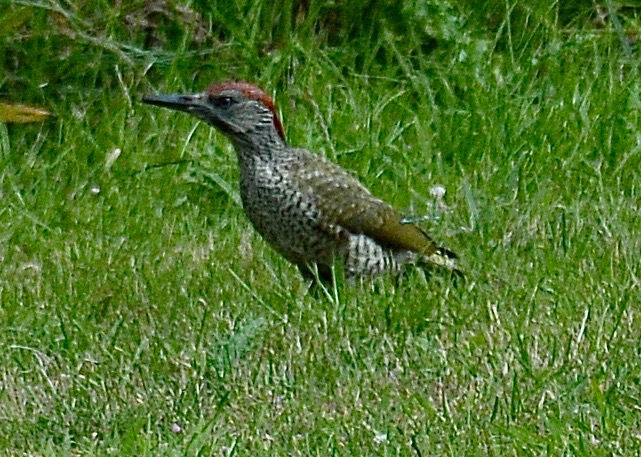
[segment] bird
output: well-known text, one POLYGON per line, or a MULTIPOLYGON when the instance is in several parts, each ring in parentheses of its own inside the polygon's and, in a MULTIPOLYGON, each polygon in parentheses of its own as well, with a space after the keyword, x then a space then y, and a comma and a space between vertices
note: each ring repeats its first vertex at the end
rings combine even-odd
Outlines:
POLYGON ((239 165, 239 188, 244 211, 256 231, 283 257, 298 267, 304 278, 330 283, 335 276, 333 268, 339 262, 348 281, 355 282, 389 274, 399 274, 410 266, 421 266, 427 271, 437 269, 462 275, 455 253, 436 244, 419 225, 407 219, 390 205, 372 194, 358 179, 340 166, 317 154, 288 144, 273 100, 257 85, 243 81, 230 80, 223 82, 214 82, 202 92, 179 94, 149 94, 142 97, 143 103, 188 113, 215 128, 230 140, 235 149, 239 165))

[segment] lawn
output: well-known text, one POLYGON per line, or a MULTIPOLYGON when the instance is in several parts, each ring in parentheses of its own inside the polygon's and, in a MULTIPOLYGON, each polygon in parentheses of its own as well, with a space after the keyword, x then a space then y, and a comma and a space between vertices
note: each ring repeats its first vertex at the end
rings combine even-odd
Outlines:
POLYGON ((96 1, 12 0, 0 6, 0 100, 46 108, 54 116, 41 123, 0 125, 0 450, 7 455, 637 455, 641 452, 641 146, 641 8, 607 1, 578 2, 571 8, 556 2, 433 0, 422 2, 300 2, 96 1), (412 271, 399 280, 385 278, 354 287, 340 280, 326 290, 310 294, 300 274, 253 231, 239 202, 235 151, 223 136, 191 117, 141 104, 144 93, 200 91, 211 81, 235 78, 256 82, 274 97, 290 144, 314 150, 349 169, 371 190, 407 214, 428 216, 422 227, 460 256, 467 281, 412 271), (429 191, 438 184, 447 189, 443 201, 436 201, 429 191))

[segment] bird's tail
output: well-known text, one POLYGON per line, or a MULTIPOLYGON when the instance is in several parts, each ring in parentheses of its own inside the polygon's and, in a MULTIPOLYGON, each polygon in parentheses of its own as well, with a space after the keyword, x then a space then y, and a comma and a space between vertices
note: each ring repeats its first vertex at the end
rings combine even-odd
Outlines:
POLYGON ((429 270, 436 268, 437 269, 444 269, 448 270, 455 275, 464 278, 464 274, 459 264, 458 257, 455 253, 445 248, 438 247, 435 252, 423 258, 421 263, 424 269, 429 270))

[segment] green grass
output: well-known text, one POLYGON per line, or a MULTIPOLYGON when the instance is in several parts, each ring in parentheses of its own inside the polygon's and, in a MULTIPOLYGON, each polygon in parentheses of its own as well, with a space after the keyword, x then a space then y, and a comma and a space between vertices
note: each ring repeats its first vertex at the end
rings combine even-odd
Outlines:
POLYGON ((94 14, 80 1, 67 3, 16 1, 0 8, 0 97, 48 108, 56 117, 42 124, 0 126, 0 449, 7 455, 636 455, 641 452, 641 334, 639 316, 641 276, 641 88, 638 67, 639 8, 623 7, 618 18, 631 42, 625 46, 612 22, 600 23, 590 1, 576 18, 554 4, 484 3, 482 8, 462 2, 409 3, 397 18, 312 2, 305 20, 283 23, 276 6, 293 9, 293 2, 255 3, 238 0, 216 9, 189 2, 166 7, 153 34, 136 24, 146 3, 95 2, 94 14), (340 284, 325 294, 309 295, 296 270, 276 254, 253 232, 238 203, 236 156, 226 139, 191 117, 139 104, 142 93, 202 89, 210 80, 230 77, 259 82, 276 98, 290 143, 312 149, 354 171, 374 192, 408 213, 434 215, 425 228, 460 255, 469 279, 464 285, 412 272, 398 284, 390 278, 361 288, 340 284), (428 190, 437 183, 446 186, 448 212, 437 211, 428 190), (351 13, 374 23, 348 24, 351 13))

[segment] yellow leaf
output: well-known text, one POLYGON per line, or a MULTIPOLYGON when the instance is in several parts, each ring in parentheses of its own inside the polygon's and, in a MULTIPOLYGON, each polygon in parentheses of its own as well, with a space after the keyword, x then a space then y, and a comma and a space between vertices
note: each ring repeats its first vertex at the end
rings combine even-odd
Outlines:
POLYGON ((2 103, 0 101, 0 122, 9 123, 25 123, 38 122, 42 121, 51 115, 50 113, 40 108, 25 105, 2 103))

